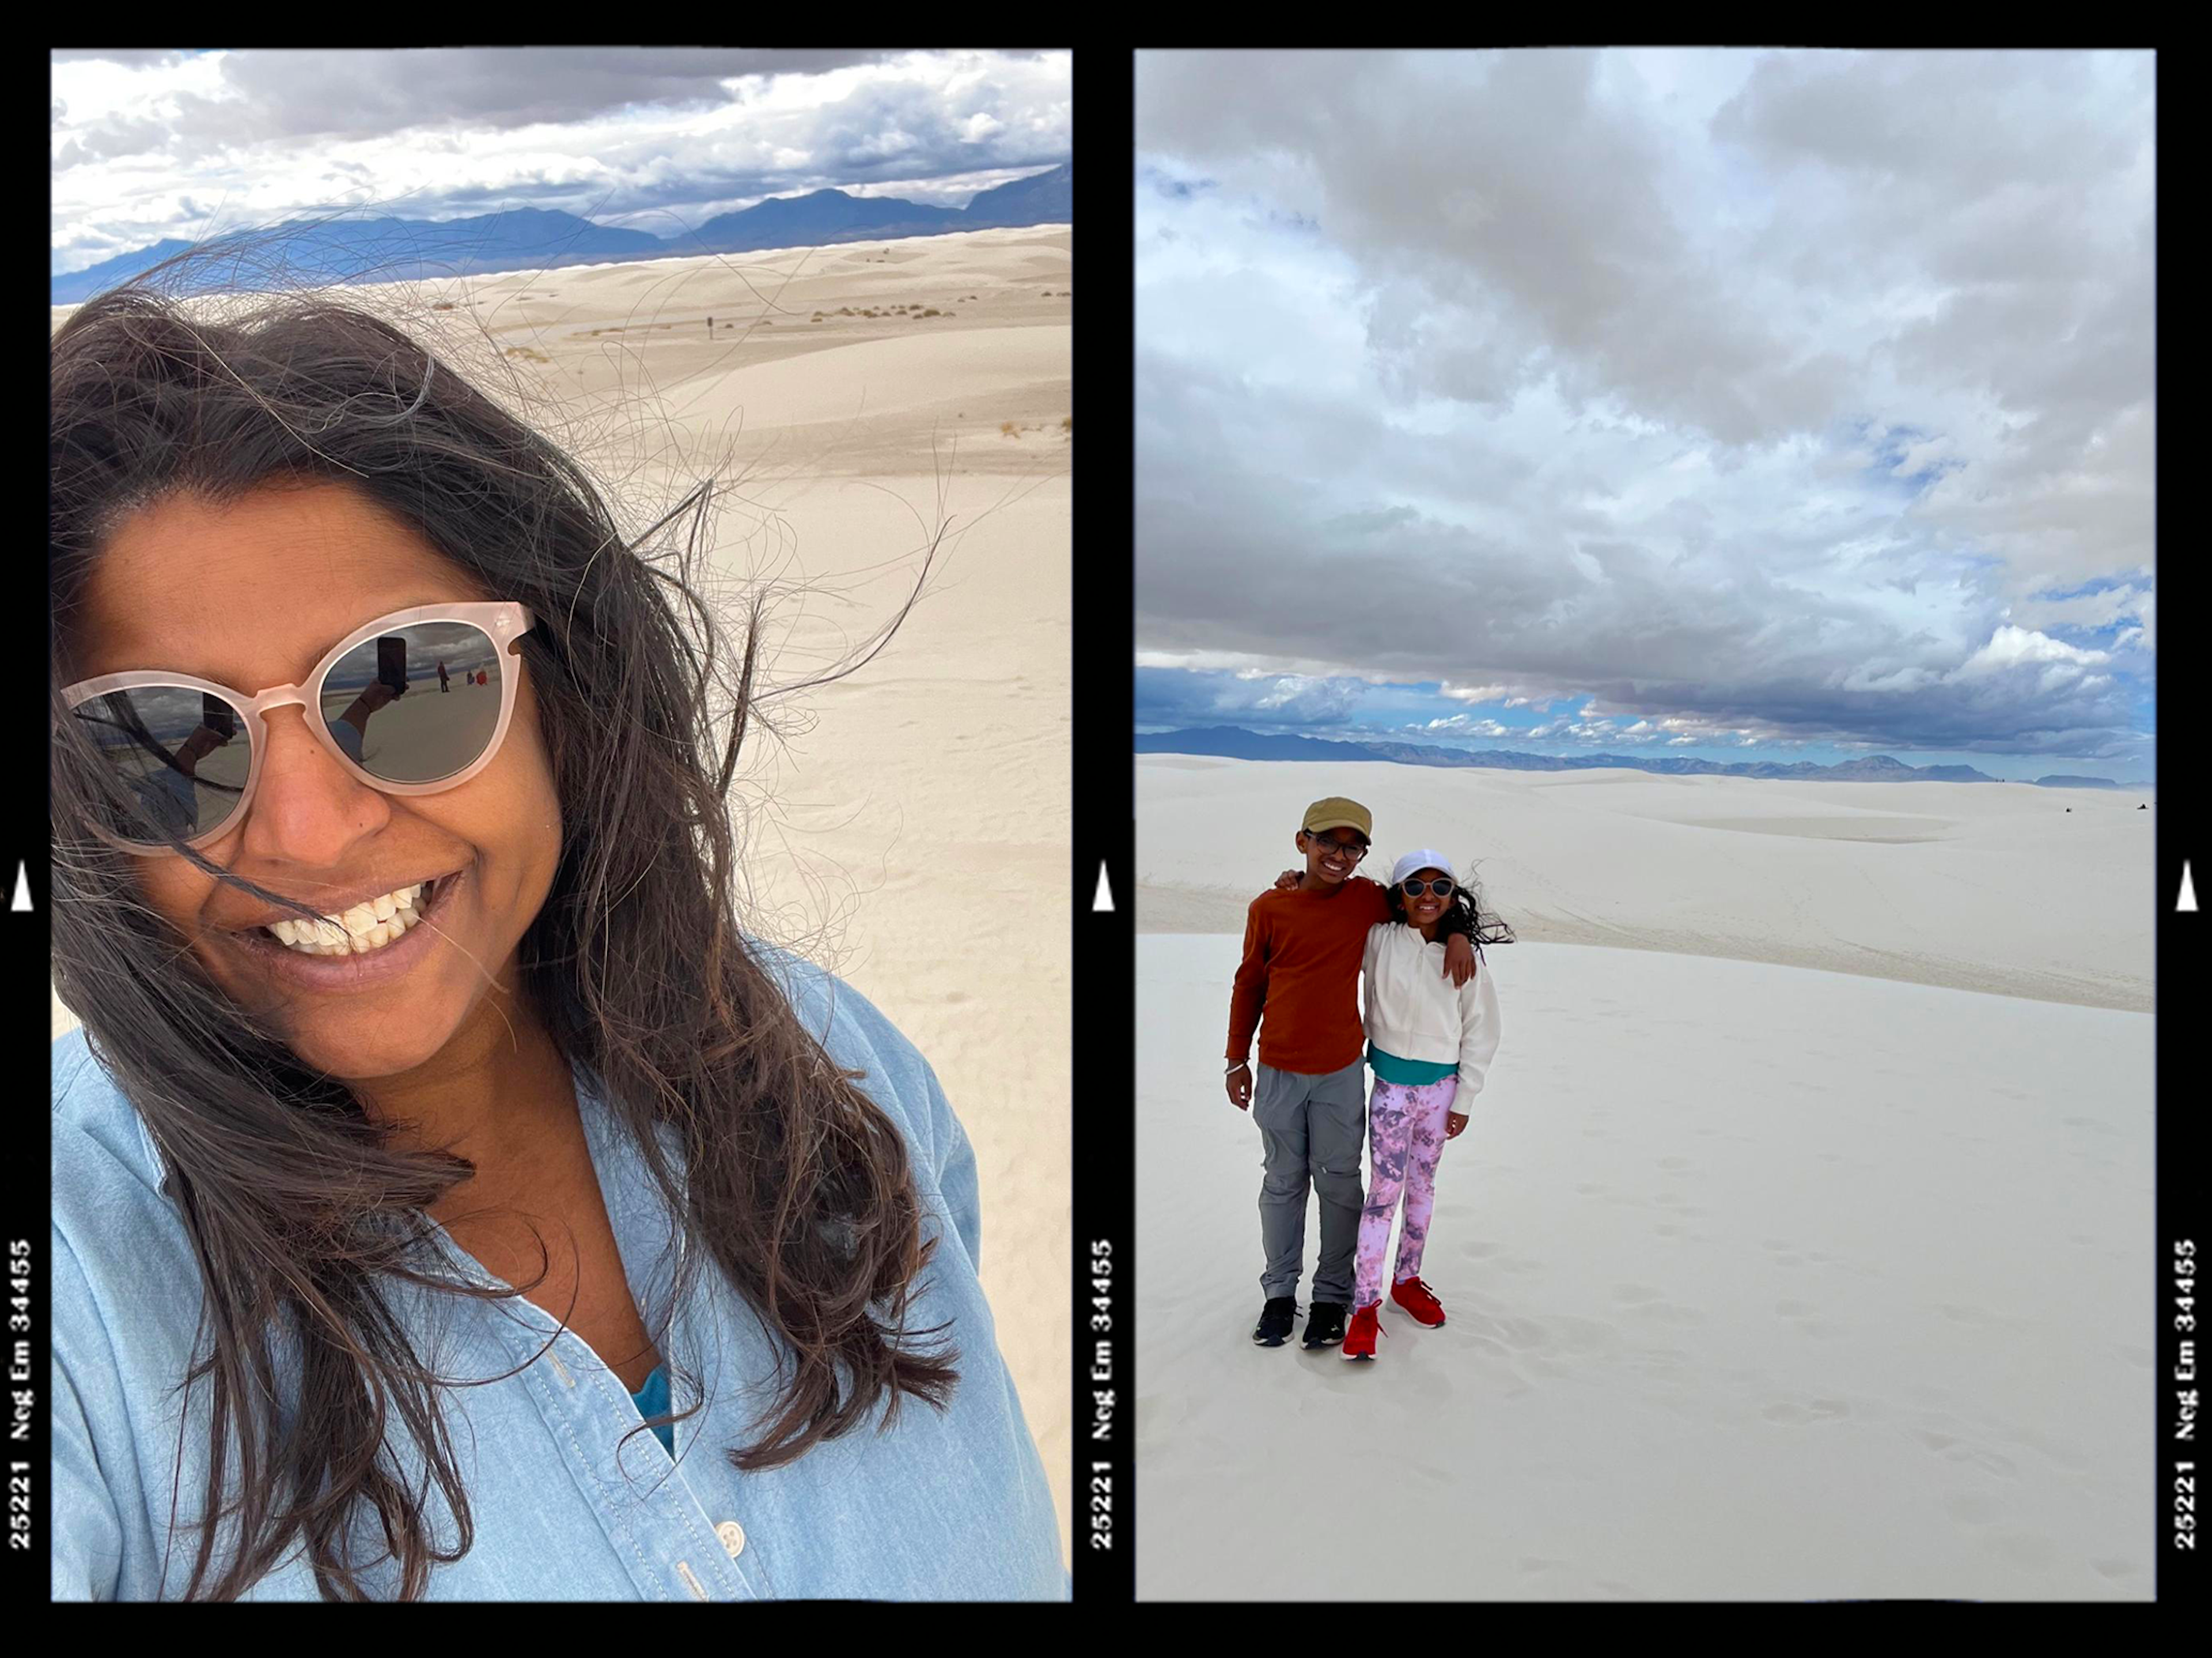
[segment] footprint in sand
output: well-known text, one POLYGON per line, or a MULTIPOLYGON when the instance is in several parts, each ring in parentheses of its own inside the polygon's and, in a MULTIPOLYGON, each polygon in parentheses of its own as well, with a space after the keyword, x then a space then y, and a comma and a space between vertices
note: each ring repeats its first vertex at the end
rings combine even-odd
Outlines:
POLYGON ((2039 1534, 2014 1531, 1998 1533, 1990 1540, 1996 1552, 2023 1570, 2039 1573, 2048 1570, 2057 1555, 2056 1546, 2047 1538, 2039 1534))
POLYGON ((1946 1512, 1960 1522, 1972 1525, 1982 1525, 1992 1522, 2003 1512, 2002 1505, 1987 1493, 1969 1491, 1957 1493, 1947 1498, 1943 1505, 1946 1512))
POLYGON ((1674 1171, 1692 1170, 1695 1166, 1690 1159, 1679 1157, 1669 1157, 1657 1160, 1657 1167, 1674 1171))
POLYGON ((2006 1478, 2016 1477, 2016 1465, 2001 1455, 1980 1447, 1961 1443, 1945 1453, 1946 1460, 1969 1463, 2006 1478))
POLYGON ((1626 1284, 1616 1287, 1613 1296, 1625 1309, 1670 1324, 1693 1325, 1705 1323, 1707 1315, 1698 1310, 1667 1303, 1662 1297, 1663 1292, 1646 1285, 1626 1284))
POLYGON ((1844 1401, 1815 1398, 1802 1406, 1785 1401, 1768 1406, 1761 1413, 1765 1419, 1778 1424, 1795 1425, 1835 1420, 1850 1414, 1849 1407, 1844 1401))
POLYGON ((1547 1340, 1547 1333, 1543 1326, 1529 1320, 1509 1318, 1496 1321, 1499 1337, 1508 1346, 1517 1351, 1525 1351, 1542 1345, 1547 1340))

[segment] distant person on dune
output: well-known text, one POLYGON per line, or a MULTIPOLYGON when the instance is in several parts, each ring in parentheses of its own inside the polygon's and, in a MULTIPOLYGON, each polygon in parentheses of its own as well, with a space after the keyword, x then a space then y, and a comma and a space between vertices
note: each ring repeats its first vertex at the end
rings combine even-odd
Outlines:
MULTIPOLYGON (((1310 1186, 1321 1199, 1322 1237, 1304 1346, 1336 1347, 1344 1339, 1363 1201, 1360 1166, 1364 1108, 1358 981, 1369 930, 1390 914, 1384 888, 1352 872, 1370 847, 1371 819, 1364 805, 1332 797, 1310 805, 1294 839, 1307 865, 1250 904, 1242 963, 1236 975, 1228 1034, 1226 1090, 1232 1105, 1250 1110, 1263 1139, 1263 1182, 1260 1198, 1265 1302, 1252 1340, 1262 1347, 1285 1345, 1294 1321, 1310 1186), (1260 1045, 1256 1076, 1247 1058, 1256 1029, 1260 1045)), ((1477 957, 1468 938, 1454 936, 1446 944, 1440 976, 1460 987, 1474 975, 1477 957)))
POLYGON ((1459 1137, 1468 1120, 1463 1108, 1480 1090, 1500 1036, 1493 974, 1485 971, 1462 986, 1447 985, 1434 970, 1444 954, 1440 931, 1448 912, 1455 914, 1474 945, 1512 941, 1510 929, 1481 915, 1474 891, 1453 879, 1448 858, 1433 849, 1420 849, 1398 859, 1387 894, 1391 917, 1369 929, 1363 957, 1369 1064, 1375 1074, 1369 1107, 1370 1184, 1358 1234, 1353 1315, 1341 1351, 1346 1360, 1372 1360, 1380 1328, 1381 1272, 1394 1218, 1403 1198, 1404 1212, 1390 1298, 1419 1324, 1435 1328, 1446 1321, 1443 1307, 1419 1274, 1433 1201, 1434 1177, 1444 1141, 1459 1137))

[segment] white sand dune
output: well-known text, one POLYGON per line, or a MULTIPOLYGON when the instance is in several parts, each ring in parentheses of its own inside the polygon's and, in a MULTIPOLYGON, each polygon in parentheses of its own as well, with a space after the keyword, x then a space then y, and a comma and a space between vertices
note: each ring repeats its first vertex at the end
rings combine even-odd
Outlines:
MULTIPOLYGON (((984 1226, 982 1275, 1005 1352, 1054 1490, 1066 1543, 1069 1525, 1069 1072, 1068 867, 1072 231, 1046 228, 409 284, 410 323, 450 323, 441 344, 493 388, 582 452, 641 528, 711 471, 733 479, 711 562, 719 598, 772 582, 787 594, 772 612, 763 673, 770 687, 804 681, 865 645, 906 598, 940 518, 950 522, 927 593, 885 651, 850 678, 761 707, 735 806, 744 839, 744 898, 756 929, 824 961, 881 1006, 931 1060, 975 1145, 984 1226)), ((73 1022, 56 1002, 56 1034, 73 1022)))
POLYGON ((2152 1588, 2151 1314, 2138 1282, 2152 1230, 2152 1020, 2144 1011, 1965 990, 1929 978, 2026 975, 2045 942, 2050 982, 2117 1003, 2148 979, 2149 842, 2126 800, 1996 786, 1800 786, 1603 773, 1568 780, 1394 767, 1311 768, 1145 757, 1139 775, 1138 1402, 1139 1592, 1151 1599, 2148 1599, 2152 1588), (1226 914, 1248 867, 1280 868, 1297 806, 1340 791, 1376 808, 1379 853, 1427 841, 1483 864, 1494 902, 1530 939, 1576 916, 1638 948, 1525 941, 1492 951, 1505 1037, 1467 1133, 1446 1148, 1423 1274, 1449 1309, 1445 1327, 1428 1332, 1387 1305, 1376 1363, 1249 1344, 1259 1305, 1258 1136, 1218 1080, 1237 936, 1167 931, 1193 910, 1226 914), (1886 816, 1943 822, 1943 837, 1886 842, 1804 830, 1825 819, 1856 829, 1886 816), (1848 927, 1845 973, 1780 963, 1838 950, 1831 927, 1848 927), (1874 975, 1887 958, 1919 981, 1874 975), (2141 914, 2116 907, 2139 884, 2141 914))
POLYGON ((1241 932, 1250 896, 1297 857, 1292 838, 1304 804, 1326 793, 1350 793, 1375 811, 1377 866, 1409 847, 1431 845, 1469 863, 1523 938, 1732 957, 2143 1011, 2151 1007, 2154 808, 2150 793, 2052 789, 2012 783, 1817 783, 1606 770, 1564 773, 1237 761, 1151 754, 1139 756, 1140 929, 1241 932))

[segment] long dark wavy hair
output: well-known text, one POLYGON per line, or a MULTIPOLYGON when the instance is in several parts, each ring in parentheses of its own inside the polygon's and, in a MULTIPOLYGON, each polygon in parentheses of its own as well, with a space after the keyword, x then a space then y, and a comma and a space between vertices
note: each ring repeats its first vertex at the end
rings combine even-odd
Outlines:
MULTIPOLYGON (((755 705, 761 593, 754 592, 741 634, 719 625, 696 568, 711 483, 641 534, 624 536, 602 490, 574 459, 402 329, 362 308, 299 290, 210 314, 172 295, 182 257, 81 307, 51 341, 50 569, 54 620, 52 973, 100 1060, 149 1127, 191 1241, 204 1293, 200 1356, 179 1386, 210 1385, 213 1443, 188 1598, 234 1599, 303 1540, 324 1599, 368 1599, 368 1570, 392 1564, 401 1599, 420 1599, 433 1568, 468 1552, 474 1527, 437 1400, 444 1382, 420 1362, 379 1287, 392 1279, 492 1300, 524 1291, 459 1285, 415 1264, 434 1228, 422 1212, 474 1172, 462 1157, 398 1148, 343 1082, 314 1072, 222 993, 137 889, 133 859, 86 831, 95 800, 112 791, 94 747, 60 706, 60 652, 88 570, 127 514, 178 494, 222 506, 268 486, 338 482, 411 527, 492 596, 527 604, 536 624, 520 641, 560 798, 565 843, 551 892, 519 947, 523 983, 567 1057, 592 1073, 690 1238, 672 1297, 717 1270, 750 1306, 780 1354, 779 1388, 750 1442, 724 1452, 740 1470, 779 1466, 915 1396, 942 1408, 958 1376, 940 1330, 905 1327, 932 1243, 901 1134, 803 1024, 761 950, 741 932, 732 890, 738 856, 726 799, 755 705), (385 1450, 388 1424, 410 1435, 459 1527, 442 1545, 385 1450), (280 1411, 274 1340, 296 1354, 296 1409, 280 1411), (367 1504, 384 1552, 348 1558, 367 1504), (673 1127, 690 1174, 682 1183, 660 1148, 655 1126, 673 1127), (690 509, 691 534, 656 552, 653 537, 690 509), (218 1527, 235 1521, 236 1546, 212 1579, 218 1527), (225 1499, 227 1453, 239 1440, 240 1490, 225 1499)), ((177 855, 267 902, 287 902, 173 842, 177 855)))
MULTIPOLYGON (((1464 932, 1480 960, 1486 946, 1517 941, 1510 926, 1485 908, 1479 885, 1471 879, 1463 881, 1454 872, 1454 889, 1447 908, 1438 923, 1438 936, 1455 932, 1464 932)), ((1409 925, 1402 890, 1395 880, 1385 890, 1391 920, 1409 925)))

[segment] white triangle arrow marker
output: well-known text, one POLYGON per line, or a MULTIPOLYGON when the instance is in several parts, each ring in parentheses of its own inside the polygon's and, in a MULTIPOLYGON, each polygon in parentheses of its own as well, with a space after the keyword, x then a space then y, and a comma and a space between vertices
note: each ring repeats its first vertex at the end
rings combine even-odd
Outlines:
POLYGON ((1111 898, 1106 864, 1102 860, 1099 877, 1093 904, 1094 912, 1114 910, 1115 907, 1111 898))
MULTIPOLYGON (((2196 912, 2198 908, 2190 873, 2188 861, 2185 860, 2176 910, 2185 912, 2196 912)), ((19 907, 25 907, 19 902, 19 907)))
POLYGON ((19 861, 18 877, 11 904, 11 910, 21 912, 33 910, 33 905, 27 881, 27 864, 19 861))

